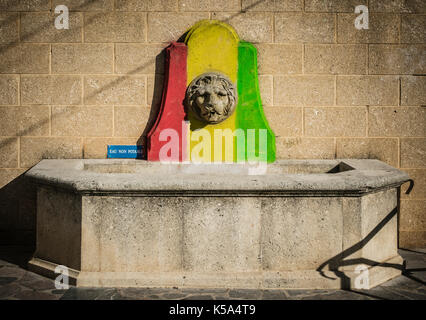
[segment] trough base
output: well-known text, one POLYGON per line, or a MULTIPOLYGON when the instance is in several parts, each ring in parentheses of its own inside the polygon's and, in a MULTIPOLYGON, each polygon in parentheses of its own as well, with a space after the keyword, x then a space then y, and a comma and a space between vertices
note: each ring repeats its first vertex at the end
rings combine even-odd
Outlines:
MULTIPOLYGON (((398 255, 380 264, 368 267, 368 275, 368 284, 356 280, 360 273, 353 270, 339 271, 325 271, 321 273, 315 270, 247 272, 239 273, 192 273, 170 272, 86 272, 69 269, 69 284, 81 287, 167 287, 190 288, 227 288, 236 289, 241 288, 252 289, 370 289, 400 275, 405 261, 398 255), (362 283, 362 288, 358 286, 362 283)), ((58 275, 55 271, 57 264, 34 257, 29 263, 29 269, 50 278, 55 279, 58 275)))

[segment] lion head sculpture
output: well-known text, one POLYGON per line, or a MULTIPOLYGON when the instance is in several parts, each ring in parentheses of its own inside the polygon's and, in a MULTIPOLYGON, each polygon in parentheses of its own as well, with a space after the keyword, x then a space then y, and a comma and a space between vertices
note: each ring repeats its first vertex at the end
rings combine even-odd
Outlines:
POLYGON ((234 112, 237 102, 237 96, 235 86, 225 75, 218 73, 205 73, 194 79, 187 88, 186 97, 186 101, 187 105, 193 112, 199 120, 212 124, 217 124, 227 119, 234 112))

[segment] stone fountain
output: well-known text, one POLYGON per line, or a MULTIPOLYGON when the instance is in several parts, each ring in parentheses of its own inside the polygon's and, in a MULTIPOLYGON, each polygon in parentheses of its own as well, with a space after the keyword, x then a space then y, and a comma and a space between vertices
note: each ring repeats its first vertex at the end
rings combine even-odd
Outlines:
POLYGON ((67 266, 72 282, 78 286, 97 286, 271 288, 341 288, 356 287, 362 275, 364 287, 372 287, 401 274, 403 262, 397 251, 397 222, 399 187, 410 178, 405 173, 376 160, 275 160, 275 137, 264 116, 258 87, 256 49, 252 44, 240 41, 235 31, 226 23, 210 20, 200 22, 188 31, 185 42, 171 44, 167 49, 166 72, 162 102, 157 120, 148 134, 147 160, 93 160, 87 159, 65 160, 43 160, 25 174, 37 185, 37 249, 29 265, 32 270, 54 278, 57 265, 67 266))

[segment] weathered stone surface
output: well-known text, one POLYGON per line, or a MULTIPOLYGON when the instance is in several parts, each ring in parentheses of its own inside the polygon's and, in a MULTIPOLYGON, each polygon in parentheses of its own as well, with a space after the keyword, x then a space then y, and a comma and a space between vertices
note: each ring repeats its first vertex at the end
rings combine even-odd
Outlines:
POLYGON ((40 136, 49 135, 49 120, 50 110, 48 106, 5 106, 0 108, 0 119, 2 119, 2 125, 0 128, 0 136, 10 136, 14 135, 19 136, 40 136))
POLYGON ((146 17, 144 13, 134 12, 123 12, 115 11, 117 12, 95 13, 86 13, 84 17, 84 38, 85 42, 145 42, 146 40, 145 31, 146 17))
POLYGON ((336 74, 366 74, 367 70, 366 60, 367 61, 367 45, 348 45, 334 44, 332 45, 305 45, 304 66, 305 73, 336 74))
POLYGON ((250 289, 243 289, 237 290, 239 289, 229 290, 229 297, 231 298, 235 298, 254 299, 260 299, 261 297, 262 291, 250 289))
POLYGON ((150 112, 148 108, 144 107, 130 106, 116 106, 114 109, 114 136, 133 137, 140 137, 145 130, 150 112))
POLYGON ((114 0, 99 0, 95 1, 91 0, 52 0, 52 9, 59 5, 66 5, 70 11, 109 11, 113 9, 114 0))
POLYGON ((415 232, 419 230, 426 230, 426 217, 424 213, 426 208, 426 200, 402 200, 400 204, 400 220, 399 224, 400 230, 407 231, 413 231, 415 232))
POLYGON ((411 106, 418 105, 422 105, 422 106, 426 105, 426 76, 405 76, 401 78, 401 105, 407 105, 411 106))
POLYGON ((426 109, 419 107, 369 107, 369 136, 398 136, 402 137, 411 136, 426 136, 426 126, 424 125, 426 122, 426 109))
POLYGON ((19 19, 19 15, 15 13, 0 13, 0 23, 2 27, 0 30, 0 43, 11 43, 17 41, 18 41, 19 37, 18 27, 19 19))
POLYGON ((49 73, 49 45, 43 44, 17 44, 15 45, 0 45, 0 61, 2 61, 0 68, 0 73, 49 73))
POLYGON ((325 106, 334 104, 334 76, 274 76, 274 105, 287 105, 291 106, 310 105, 321 105, 325 106))
POLYGON ((265 114, 268 122, 276 136, 288 137, 289 136, 300 136, 302 133, 302 107, 269 107, 264 109, 265 114))
POLYGON ((242 11, 275 11, 279 12, 282 11, 303 11, 303 0, 287 0, 283 1, 267 0, 262 1, 254 0, 242 0, 242 11))
POLYGON ((86 74, 84 73, 93 74, 100 73, 107 74, 113 72, 113 64, 114 46, 111 44, 58 44, 56 45, 52 45, 52 73, 81 74, 86 74))
POLYGON ((183 215, 183 222, 185 229, 183 236, 183 269, 192 272, 247 272, 260 270, 260 261, 259 257, 261 245, 260 239, 261 225, 261 214, 259 201, 255 198, 247 198, 243 201, 233 198, 215 199, 212 203, 206 198, 196 198, 191 201, 184 202, 181 211, 183 215), (193 209, 204 208, 202 211, 193 209))
POLYGON ((21 76, 21 102, 24 104, 60 104, 64 105, 71 104, 81 104, 82 100, 81 98, 82 92, 82 82, 80 76, 63 75, 59 76, 57 75, 53 76, 47 75, 33 75, 29 76, 21 76))
POLYGON ((362 246, 362 257, 376 262, 384 261, 395 256, 397 252, 397 189, 391 189, 370 194, 362 198, 361 206, 362 210, 361 240, 367 237, 371 232, 375 232, 373 238, 362 246), (379 229, 375 229, 383 221, 387 222, 379 229))
POLYGON ((409 0, 411 1, 401 0, 386 1, 380 0, 370 0, 369 6, 372 12, 384 12, 407 13, 426 13, 426 4, 421 0, 409 0))
POLYGON ((241 11, 241 5, 239 0, 207 0, 203 1, 193 0, 179 0, 179 11, 197 11, 195 12, 204 11, 241 11))
POLYGON ((402 248, 410 248, 425 247, 426 245, 426 231, 402 231, 402 229, 399 233, 399 246, 402 248))
POLYGON ((52 106, 52 113, 51 130, 53 136, 111 136, 113 131, 113 106, 52 106))
POLYGON ((404 169, 406 168, 402 169, 410 176, 410 178, 414 180, 414 186, 409 195, 405 193, 409 187, 409 183, 404 184, 401 188, 401 198, 412 199, 426 199, 426 169, 404 169))
POLYGON ((254 43, 268 43, 272 42, 273 32, 273 17, 271 13, 257 13, 253 12, 243 13, 216 13, 216 12, 212 14, 212 18, 223 21, 231 25, 235 29, 239 36, 241 40, 248 41, 254 43))
POLYGON ((302 45, 278 44, 260 44, 256 45, 258 52, 258 72, 261 74, 296 74, 302 72, 302 53, 303 49, 302 45))
POLYGON ((17 168, 18 166, 18 138, 14 137, 0 137, 0 163, 2 168, 17 168))
POLYGON ((81 211, 82 201, 80 196, 74 194, 46 188, 38 188, 37 195, 37 244, 36 255, 43 258, 48 261, 61 261, 63 265, 73 269, 81 269, 81 249, 82 237, 81 222, 82 222, 81 211), (52 232, 53 229, 59 230, 60 228, 61 232, 52 232))
POLYGON ((386 45, 372 44, 369 48, 369 74, 422 74, 426 73, 426 51, 424 45, 386 45))
POLYGON ((164 73, 164 45, 131 44, 116 44, 115 51, 115 72, 121 74, 151 74, 155 73, 162 74, 164 73))
POLYGON ((0 188, 2 188, 9 183, 19 176, 23 173, 24 173, 25 169, 1 169, 0 172, 0 188))
POLYGON ((115 0, 115 6, 116 10, 123 11, 175 11, 178 7, 178 0, 115 0))
POLYGON ((83 149, 84 158, 89 159, 105 159, 107 155, 107 145, 133 145, 137 143, 139 138, 84 138, 83 149))
POLYGON ((24 42, 82 42, 82 35, 83 17, 82 13, 75 13, 73 12, 69 13, 69 29, 57 29, 55 26, 55 20, 58 15, 53 12, 34 12, 30 13, 21 13, 20 26, 20 39, 24 42))
POLYGON ((145 105, 145 89, 146 83, 144 76, 86 76, 84 79, 84 93, 85 91, 84 102, 86 105, 99 104, 103 105, 107 104, 128 105, 145 105))
POLYGON ((134 272, 141 271, 151 272, 162 271, 175 271, 182 268, 182 222, 182 213, 183 203, 182 199, 175 198, 173 207, 167 205, 174 199, 160 198, 143 198, 128 198, 86 197, 82 199, 86 210, 82 217, 82 223, 85 227, 82 237, 82 270, 93 271, 130 271, 134 272), (165 214, 159 215, 155 213, 161 210, 165 214), (143 233, 139 228, 143 226, 143 233), (94 245, 87 246, 88 242, 94 245))
POLYGON ((426 24, 426 15, 403 15, 401 18, 401 43, 426 43, 426 32, 424 27, 426 24))
POLYGON ((13 0, 2 0, 0 3, 0 11, 42 11, 49 10, 50 8, 50 1, 48 0, 23 0, 19 1, 13 0))
MULTIPOLYGON (((363 238, 362 231, 362 227, 363 219, 361 214, 359 214, 362 210, 362 198, 342 198, 342 211, 343 231, 342 248, 344 253, 347 250, 352 250, 351 248, 359 242, 363 238)), ((338 258, 336 262, 333 262, 335 270, 344 260, 357 259, 362 257, 362 249, 360 250, 355 250, 338 258)), ((353 270, 355 266, 351 265, 341 266, 340 269, 343 270, 353 270)))
POLYGON ((339 158, 374 159, 378 159, 394 167, 398 167, 398 139, 394 138, 337 138, 336 157, 339 158))
POLYGON ((11 75, 0 75, 0 105, 16 105, 18 102, 18 91, 19 79, 17 76, 11 75))
POLYGON ((287 300, 288 298, 285 290, 263 290, 262 293, 262 299, 265 300, 287 300))
POLYGON ((315 108, 305 108, 304 117, 305 135, 310 136, 324 137, 343 136, 366 136, 366 107, 317 107, 315 108))
POLYGON ((148 42, 170 42, 175 41, 181 37, 194 23, 200 20, 209 18, 209 13, 179 13, 157 12, 155 13, 148 13, 148 42))
POLYGON ((270 75, 261 75, 257 78, 259 79, 259 88, 261 97, 262 105, 265 106, 272 106, 273 104, 273 77, 270 75))
POLYGON ((398 95, 399 82, 397 76, 337 76, 337 85, 336 92, 338 105, 383 105, 387 106, 392 105, 398 105, 399 96, 398 95))
POLYGON ((360 30, 356 29, 354 25, 354 21, 359 14, 353 12, 349 14, 338 14, 337 23, 337 31, 338 29, 337 39, 338 43, 398 43, 399 39, 399 16, 395 14, 369 14, 369 28, 360 30))
POLYGON ((353 13, 356 6, 361 5, 367 5, 367 0, 305 0, 305 10, 308 11, 331 12, 349 12, 353 13))
POLYGON ((331 257, 340 253, 342 248, 342 208, 341 199, 331 198, 269 198, 262 201, 262 265, 264 269, 281 271, 302 270, 314 270, 323 262, 325 257, 331 257), (328 242, 327 246, 317 245, 324 241, 328 242))
POLYGON ((41 159, 74 158, 81 158, 82 154, 81 145, 81 138, 75 138, 37 137, 22 137, 21 140, 20 151, 21 149, 20 163, 21 167, 28 168, 38 163, 41 159))
POLYGON ((401 168, 422 168, 426 167, 426 138, 401 138, 401 168))
POLYGON ((301 42, 324 43, 333 43, 335 35, 334 15, 325 13, 281 13, 275 15, 275 42, 301 42))
POLYGON ((335 147, 334 138, 304 138, 300 137, 294 138, 288 138, 280 137, 276 139, 277 151, 277 158, 282 159, 333 159, 335 156, 335 147))

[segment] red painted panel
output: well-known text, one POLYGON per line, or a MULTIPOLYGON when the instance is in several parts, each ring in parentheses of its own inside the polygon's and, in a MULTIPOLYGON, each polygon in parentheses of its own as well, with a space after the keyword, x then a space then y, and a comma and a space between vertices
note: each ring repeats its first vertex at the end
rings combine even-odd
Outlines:
POLYGON ((160 149, 172 139, 170 136, 167 141, 160 141, 160 133, 163 132, 163 135, 170 131, 163 131, 166 129, 173 129, 178 133, 179 141, 176 141, 178 150, 178 160, 177 153, 170 153, 176 155, 172 160, 181 162, 187 160, 186 149, 182 149, 182 140, 186 141, 186 132, 183 132, 182 122, 185 118, 184 103, 187 79, 187 46, 183 43, 173 42, 166 50, 165 74, 162 99, 160 109, 154 125, 147 136, 147 159, 150 161, 160 161, 160 149))

